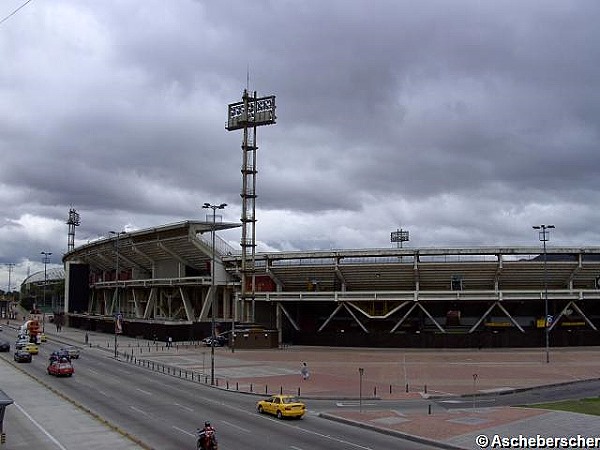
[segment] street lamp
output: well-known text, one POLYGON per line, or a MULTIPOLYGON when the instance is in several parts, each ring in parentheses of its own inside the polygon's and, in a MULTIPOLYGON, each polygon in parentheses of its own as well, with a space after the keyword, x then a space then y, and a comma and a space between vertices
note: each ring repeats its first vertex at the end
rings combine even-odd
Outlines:
POLYGON ((544 268, 544 293, 545 315, 544 321, 545 333, 545 341, 546 363, 549 363, 549 322, 548 290, 547 269, 547 260, 546 243, 549 239, 549 229, 553 229, 556 227, 553 225, 547 225, 543 224, 541 225, 531 227, 534 229, 539 230, 539 240, 543 242, 543 252, 544 260, 543 258, 544 268))
POLYGON ((43 251, 39 254, 43 255, 44 269, 44 278, 43 299, 43 304, 45 308, 46 306, 46 297, 47 277, 47 264, 49 261, 50 257, 52 254, 52 252, 47 252, 43 251))
POLYGON ((362 381, 364 372, 364 368, 360 367, 358 368, 359 374, 359 412, 363 413, 362 412, 362 381))
MULTIPOLYGON (((113 304, 116 305, 117 311, 115 315, 115 325, 114 348, 114 355, 117 359, 117 349, 118 345, 117 338, 118 334, 122 333, 122 315, 119 294, 119 284, 118 286, 119 278, 119 236, 126 233, 122 231, 117 232, 115 231, 109 231, 109 233, 116 236, 116 258, 115 295, 114 293, 115 298, 113 304)), ((114 312, 114 305, 113 307, 113 314, 114 312)))
POLYGON ((216 220, 216 209, 224 209, 227 205, 225 202, 218 205, 213 205, 209 203, 204 203, 202 208, 208 209, 212 209, 212 248, 211 277, 211 297, 210 301, 211 307, 211 385, 215 385, 214 372, 214 358, 216 333, 215 314, 215 242, 216 220))

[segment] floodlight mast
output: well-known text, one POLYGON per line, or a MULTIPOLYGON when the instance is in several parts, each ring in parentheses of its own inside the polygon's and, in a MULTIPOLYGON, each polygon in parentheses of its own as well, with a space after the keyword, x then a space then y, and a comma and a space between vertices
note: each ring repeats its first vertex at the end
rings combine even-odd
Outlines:
POLYGON ((402 248, 402 243, 405 242, 409 241, 409 231, 400 229, 397 229, 397 231, 391 233, 390 237, 390 241, 393 243, 397 243, 397 248, 402 248))
POLYGON ((74 251, 75 233, 75 228, 80 225, 80 216, 74 208, 70 208, 69 215, 67 222, 65 223, 69 225, 68 234, 68 247, 67 245, 68 252, 74 251))
POLYGON ((235 299, 232 311, 231 351, 235 351, 235 322, 237 318, 242 318, 246 321, 254 321, 255 315, 255 293, 256 283, 255 279, 256 215, 255 203, 256 199, 257 149, 256 136, 257 126, 276 124, 275 105, 275 96, 270 96, 258 98, 255 90, 252 94, 245 88, 242 97, 242 101, 228 105, 228 120, 225 128, 229 131, 243 129, 242 154, 242 190, 241 194, 242 204, 241 271, 240 310, 236 308, 235 299), (246 307, 250 303, 251 311, 246 307))

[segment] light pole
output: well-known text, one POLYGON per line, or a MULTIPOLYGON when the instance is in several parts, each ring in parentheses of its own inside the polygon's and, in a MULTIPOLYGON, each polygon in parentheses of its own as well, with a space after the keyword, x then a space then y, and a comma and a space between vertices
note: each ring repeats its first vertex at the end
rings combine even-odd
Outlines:
POLYGON ((224 209, 227 205, 225 202, 218 205, 213 205, 205 202, 201 208, 212 209, 212 246, 211 253, 212 251, 211 274, 211 297, 210 301, 211 307, 211 385, 215 385, 214 372, 214 354, 216 333, 215 314, 215 243, 216 221, 216 209, 224 209))
POLYGON ((126 232, 118 231, 120 232, 112 231, 108 232, 116 236, 116 254, 115 293, 115 298, 114 305, 116 304, 117 311, 114 315, 114 306, 113 307, 113 312, 115 319, 114 351, 115 358, 117 358, 118 352, 117 348, 118 344, 117 338, 118 334, 122 333, 122 317, 120 301, 119 294, 119 284, 118 286, 119 278, 119 240, 120 236, 126 232))
POLYGON ((359 374, 359 412, 363 413, 362 412, 362 381, 364 372, 364 368, 360 367, 358 368, 359 374))
POLYGON ((52 254, 52 252, 47 252, 43 251, 39 254, 43 255, 44 271, 44 279, 43 298, 43 302, 44 308, 46 305, 46 296, 47 276, 47 264, 49 261, 50 257, 52 254))
POLYGON ((544 320, 545 334, 545 341, 546 363, 549 363, 549 322, 548 288, 547 271, 547 258, 546 243, 549 239, 549 229, 554 229, 555 225, 548 225, 543 224, 531 227, 539 231, 539 239, 543 244, 543 253, 544 275, 544 294, 545 316, 544 320))
MULTIPOLYGON (((50 257, 52 254, 52 252, 47 252, 43 251, 39 254, 43 255, 44 269, 44 276, 43 297, 43 301, 44 309, 46 306, 46 301, 47 279, 47 264, 49 261, 50 257)), ((42 324, 42 333, 45 333, 45 312, 43 317, 42 324)))

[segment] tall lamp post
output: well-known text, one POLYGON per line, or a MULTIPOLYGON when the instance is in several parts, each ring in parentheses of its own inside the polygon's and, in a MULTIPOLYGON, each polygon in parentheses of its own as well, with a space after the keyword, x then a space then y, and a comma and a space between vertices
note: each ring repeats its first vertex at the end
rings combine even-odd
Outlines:
POLYGON ((43 298, 43 302, 44 308, 46 305, 46 299, 47 277, 47 264, 49 261, 52 254, 52 252, 47 252, 43 251, 39 254, 43 255, 44 271, 44 277, 43 298))
POLYGON ((539 239, 543 244, 543 253, 544 275, 544 298, 545 316, 544 320, 545 334, 545 341, 546 363, 549 363, 549 316, 548 293, 547 266, 547 258, 546 243, 549 239, 549 229, 554 229, 555 225, 548 225, 543 224, 531 227, 539 231, 539 239))
POLYGON ((216 329, 215 318, 215 243, 216 221, 216 209, 224 209, 227 205, 225 202, 218 205, 213 205, 209 203, 204 203, 202 208, 208 209, 212 209, 212 246, 211 253, 212 251, 211 274, 211 297, 210 301, 211 307, 211 385, 215 385, 214 372, 215 367, 214 364, 216 329))
POLYGON ((115 289, 115 298, 114 305, 116 305, 116 314, 113 313, 115 317, 115 324, 114 347, 114 355, 117 359, 118 351, 118 343, 117 338, 118 334, 122 333, 122 316, 119 293, 119 284, 118 286, 119 278, 119 237, 126 232, 118 231, 120 232, 112 231, 108 232, 116 236, 116 265, 115 282, 116 280, 115 289))

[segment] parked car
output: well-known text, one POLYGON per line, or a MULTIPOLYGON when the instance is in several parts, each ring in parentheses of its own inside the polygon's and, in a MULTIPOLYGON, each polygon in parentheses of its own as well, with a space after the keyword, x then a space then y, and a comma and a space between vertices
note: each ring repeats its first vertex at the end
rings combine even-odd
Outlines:
POLYGON ((39 352, 39 348, 37 344, 31 343, 27 343, 22 349, 33 355, 37 355, 39 352))
POLYGON ((32 354, 25 350, 22 349, 18 349, 14 354, 14 360, 17 362, 32 362, 32 354))
POLYGON ((10 343, 7 341, 0 341, 0 352, 10 352, 10 343))
MULTIPOLYGON (((215 336, 215 341, 214 346, 216 347, 220 347, 228 344, 228 339, 226 336, 218 335, 219 336, 215 336)), ((212 337, 210 336, 203 339, 202 342, 205 346, 210 347, 212 346, 211 341, 212 343, 212 337)))
POLYGON ((270 397, 269 399, 261 400, 257 403, 257 409, 259 413, 266 413, 274 415, 278 418, 281 419, 285 417, 296 418, 302 418, 306 412, 306 408, 305 404, 299 401, 296 396, 278 394, 270 397))
POLYGON ((78 359, 80 355, 79 349, 77 347, 71 346, 66 346, 68 347, 64 347, 59 350, 59 353, 63 353, 67 355, 71 359, 78 359))
POLYGON ((48 375, 61 376, 73 376, 74 370, 72 363, 66 358, 62 358, 58 360, 51 361, 47 368, 48 375))

